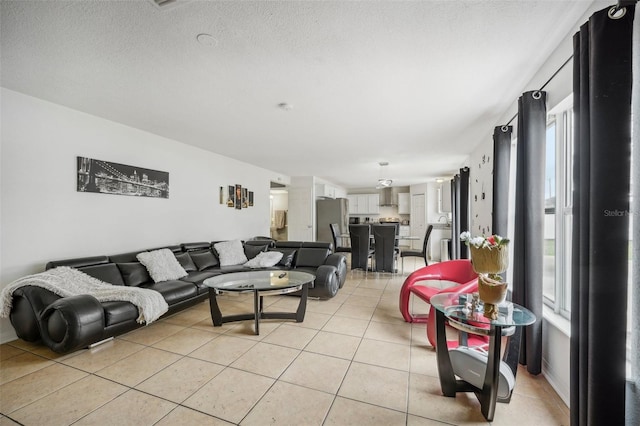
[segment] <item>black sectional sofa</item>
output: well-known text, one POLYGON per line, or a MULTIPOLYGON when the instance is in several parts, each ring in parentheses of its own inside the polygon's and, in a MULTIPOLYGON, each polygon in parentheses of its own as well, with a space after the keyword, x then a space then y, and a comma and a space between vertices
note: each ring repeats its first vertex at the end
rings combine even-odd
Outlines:
MULTIPOLYGON (((60 353, 70 352, 143 326, 137 322, 138 310, 132 303, 121 301, 101 302, 89 295, 61 297, 43 288, 34 286, 25 286, 14 291, 10 320, 19 338, 33 342, 40 341, 54 351, 60 353)), ((208 288, 202 284, 205 279, 220 274, 251 270, 243 265, 229 266, 220 266, 217 253, 210 242, 196 242, 164 247, 171 250, 188 275, 180 279, 155 283, 150 277, 145 267, 135 258, 138 253, 155 249, 144 250, 107 256, 96 256, 48 262, 46 269, 64 266, 76 268, 91 276, 115 285, 134 286, 156 290, 163 296, 170 308, 164 316, 170 315, 208 298, 208 288)), ((316 279, 309 287, 309 296, 324 299, 332 298, 345 282, 347 270, 344 255, 334 253, 331 243, 257 240, 243 242, 244 252, 251 259, 261 251, 273 250, 282 252, 283 256, 279 263, 270 269, 293 269, 306 271, 315 275, 316 279)))

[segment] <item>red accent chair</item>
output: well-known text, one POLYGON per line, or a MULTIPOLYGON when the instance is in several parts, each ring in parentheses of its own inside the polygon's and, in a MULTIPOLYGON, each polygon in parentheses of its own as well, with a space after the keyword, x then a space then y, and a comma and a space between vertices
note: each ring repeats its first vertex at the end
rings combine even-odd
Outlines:
MULTIPOLYGON (((436 347, 435 309, 431 306, 428 316, 411 315, 409 306, 411 293, 428 303, 435 294, 450 293, 462 294, 478 292, 477 275, 473 269, 470 261, 466 259, 460 259, 433 264, 417 270, 408 276, 401 289, 400 296, 400 310, 406 322, 427 323, 427 337, 431 346, 436 347), (461 284, 442 289, 435 287, 417 284, 427 280, 434 280, 455 282, 461 284)), ((467 346, 485 346, 489 340, 484 336, 469 334, 467 338, 467 346)), ((449 348, 454 348, 458 346, 458 340, 451 340, 446 343, 449 348)), ((478 326, 482 324, 472 324, 478 326)))
POLYGON ((410 295, 413 294, 428 303, 431 297, 437 294, 451 292, 468 293, 477 291, 477 275, 473 269, 470 260, 466 259, 461 259, 437 263, 418 269, 409 275, 404 282, 400 292, 399 304, 401 313, 406 322, 426 323, 429 316, 421 315, 412 315, 409 308, 410 299, 410 295), (429 280, 446 281, 458 283, 461 286, 454 286, 443 289, 431 286, 421 285, 418 283, 429 280))

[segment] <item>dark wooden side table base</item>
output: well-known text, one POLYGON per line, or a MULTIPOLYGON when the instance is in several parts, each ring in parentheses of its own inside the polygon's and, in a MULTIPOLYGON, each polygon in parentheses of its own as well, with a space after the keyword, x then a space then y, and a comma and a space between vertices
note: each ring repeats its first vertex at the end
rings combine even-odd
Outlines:
MULTIPOLYGON (((263 307, 263 297, 260 290, 256 289, 252 290, 254 297, 254 313, 239 314, 223 316, 218 305, 216 289, 209 287, 209 298, 210 310, 213 324, 215 327, 222 326, 223 323, 248 320, 254 320, 255 324, 255 334, 259 336, 259 319, 292 319, 298 322, 303 322, 306 310, 308 291, 308 284, 302 285, 302 293, 300 297, 300 302, 296 312, 264 312, 263 307)), ((262 290, 263 294, 269 292, 262 290)))
MULTIPOLYGON (((454 373, 447 344, 445 325, 446 317, 444 313, 436 309, 436 349, 438 370, 443 394, 448 397, 455 397, 457 392, 474 392, 481 406, 481 412, 487 421, 493 421, 495 413, 496 402, 509 402, 511 396, 500 400, 497 396, 499 380, 499 371, 501 359, 501 343, 503 331, 503 327, 499 325, 492 325, 488 331, 489 335, 489 350, 486 370, 482 390, 462 380, 457 380, 454 373)), ((515 379, 516 375, 521 336, 521 327, 515 327, 515 331, 509 339, 509 345, 505 354, 505 361, 511 370, 515 379)))

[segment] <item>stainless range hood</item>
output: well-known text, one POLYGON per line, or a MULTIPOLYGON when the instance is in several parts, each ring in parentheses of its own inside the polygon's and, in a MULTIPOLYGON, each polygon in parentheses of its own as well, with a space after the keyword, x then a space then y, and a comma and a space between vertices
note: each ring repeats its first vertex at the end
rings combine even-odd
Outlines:
POLYGON ((398 188, 394 187, 384 188, 379 190, 379 206, 398 206, 398 192, 399 194, 398 188))

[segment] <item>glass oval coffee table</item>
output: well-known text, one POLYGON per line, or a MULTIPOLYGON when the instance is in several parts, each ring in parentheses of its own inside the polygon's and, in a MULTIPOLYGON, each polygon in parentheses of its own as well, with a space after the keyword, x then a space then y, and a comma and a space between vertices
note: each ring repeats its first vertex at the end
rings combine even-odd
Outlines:
POLYGON ((308 291, 308 285, 315 280, 315 275, 306 272, 287 270, 279 270, 273 271, 261 270, 254 271, 229 273, 209 278, 202 283, 209 288, 209 298, 211 315, 214 326, 220 326, 224 323, 254 319, 255 323, 255 334, 259 336, 259 319, 293 319, 297 322, 302 322, 305 316, 308 291), (216 295, 226 293, 250 293, 254 293, 254 313, 249 313, 223 316, 218 305, 216 295), (278 295, 296 292, 302 290, 299 305, 296 312, 263 312, 263 296, 278 295))

